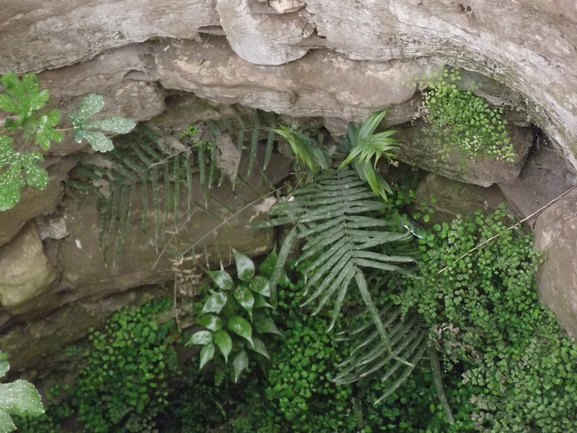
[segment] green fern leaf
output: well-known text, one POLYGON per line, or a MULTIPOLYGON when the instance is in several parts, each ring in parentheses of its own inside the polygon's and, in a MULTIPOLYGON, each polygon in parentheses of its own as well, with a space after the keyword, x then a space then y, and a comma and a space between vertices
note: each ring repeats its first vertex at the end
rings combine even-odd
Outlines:
MULTIPOLYGON (((274 226, 292 223, 298 226, 298 238, 305 239, 302 256, 297 261, 302 262, 312 261, 303 272, 308 276, 305 288, 306 298, 304 305, 318 300, 317 313, 335 294, 337 298, 333 308, 333 317, 329 328, 333 327, 343 303, 349 286, 353 279, 367 306, 373 312, 372 316, 375 321, 380 320, 369 294, 365 290, 363 268, 375 268, 385 271, 407 272, 399 265, 412 262, 413 258, 384 254, 375 248, 385 245, 410 240, 411 234, 385 230, 392 224, 374 216, 375 212, 384 212, 388 206, 377 199, 352 170, 326 170, 320 173, 311 184, 296 190, 290 199, 272 208, 270 214, 274 218, 261 226, 274 226)), ((386 340, 386 331, 379 325, 381 337, 386 340)))

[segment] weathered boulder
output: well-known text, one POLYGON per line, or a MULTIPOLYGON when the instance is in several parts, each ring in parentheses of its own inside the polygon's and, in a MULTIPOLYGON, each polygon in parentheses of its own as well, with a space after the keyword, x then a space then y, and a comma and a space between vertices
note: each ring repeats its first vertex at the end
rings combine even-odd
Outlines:
POLYGON ((532 144, 532 133, 530 129, 517 127, 513 125, 508 126, 509 134, 511 138, 516 156, 513 163, 481 157, 471 157, 457 150, 451 150, 445 153, 441 145, 436 143, 427 132, 428 125, 421 121, 417 121, 412 126, 399 128, 399 133, 394 137, 404 143, 396 154, 398 159, 408 164, 414 165, 426 170, 457 181, 487 187, 495 183, 510 181, 517 178, 525 162, 526 157, 532 144))
POLYGON ((29 224, 7 245, 0 247, 0 305, 9 312, 25 302, 38 296, 50 287, 56 278, 56 274, 44 252, 42 243, 33 224, 29 224))
POLYGON ((280 65, 303 57, 308 52, 306 48, 297 46, 313 33, 314 28, 302 13, 290 13, 302 8, 283 8, 277 1, 277 7, 269 10, 253 0, 216 0, 216 9, 219 15, 221 25, 232 48, 239 57, 249 62, 262 65, 280 65))
POLYGON ((208 42, 182 41, 175 43, 151 43, 147 46, 150 62, 141 67, 160 79, 164 88, 193 92, 198 97, 221 104, 237 104, 298 117, 328 116, 358 121, 366 119, 374 110, 406 102, 413 97, 416 89, 405 83, 408 77, 415 77, 426 73, 439 63, 419 61, 361 62, 352 61, 345 56, 328 50, 314 50, 298 61, 274 67, 265 67, 249 63, 234 55, 225 38, 213 37, 208 42), (316 85, 309 85, 312 79, 316 85))
POLYGON ((577 200, 577 191, 574 191, 545 210, 537 219, 534 230, 534 247, 536 251, 543 251, 545 262, 540 265, 537 274, 538 293, 541 301, 550 307, 568 333, 577 339, 577 200))
POLYGON ((430 215, 430 221, 422 224, 431 227, 436 223, 448 222, 457 217, 471 215, 477 211, 488 211, 493 210, 501 203, 507 202, 505 198, 496 185, 488 188, 456 181, 431 173, 420 182, 415 192, 414 204, 410 208, 415 212, 419 212, 422 206, 430 206, 434 209, 434 213, 430 215))
MULTIPOLYGON (((511 207, 523 217, 528 217, 568 190, 571 186, 568 182, 573 178, 567 167, 566 160, 551 146, 545 146, 541 143, 530 155, 518 178, 508 182, 499 183, 499 187, 507 199, 511 207)), ((527 221, 532 227, 535 223, 535 219, 527 221)))

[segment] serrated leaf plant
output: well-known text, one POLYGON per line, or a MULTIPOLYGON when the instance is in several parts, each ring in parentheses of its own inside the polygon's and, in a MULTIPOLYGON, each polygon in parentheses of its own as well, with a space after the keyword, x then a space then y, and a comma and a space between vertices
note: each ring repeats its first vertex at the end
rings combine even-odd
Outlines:
POLYGON ((89 94, 82 101, 79 107, 78 111, 72 111, 69 116, 75 131, 75 140, 79 143, 85 140, 91 145, 94 150, 102 152, 111 151, 114 147, 111 139, 98 130, 102 130, 110 132, 122 134, 130 132, 136 125, 132 120, 126 119, 120 116, 113 116, 107 119, 88 121, 88 118, 102 110, 104 106, 104 99, 101 95, 89 94))
MULTIPOLYGON (((13 382, 0 384, 0 433, 8 433, 17 429, 11 417, 13 415, 34 417, 41 415, 44 411, 40 396, 34 386, 30 382, 19 379, 13 382)), ((0 377, 4 376, 9 370, 9 366, 6 354, 0 352, 0 377)))
MULTIPOLYGON (((50 96, 49 90, 40 90, 38 80, 34 73, 25 74, 20 78, 14 73, 10 72, 2 76, 0 80, 4 93, 0 93, 0 110, 4 111, 5 116, 0 116, 0 211, 5 211, 13 207, 20 201, 22 188, 26 185, 39 189, 44 189, 48 181, 48 172, 39 165, 43 162, 43 155, 38 152, 15 149, 13 144, 15 139, 23 137, 25 141, 31 140, 43 150, 48 150, 52 142, 61 142, 65 129, 56 128, 62 117, 61 111, 56 109, 42 111, 50 96)), ((108 131, 114 133, 126 133, 136 126, 134 122, 119 116, 114 116, 108 119, 88 122, 87 118, 103 109, 104 101, 101 96, 92 94, 84 98, 78 111, 70 113, 70 119, 73 125, 76 141, 86 140, 96 151, 107 151, 113 148, 112 141, 98 130, 108 131)))
POLYGON ((204 328, 192 334, 186 345, 203 345, 200 354, 200 369, 213 360, 218 352, 222 355, 226 364, 232 358, 234 381, 238 382, 239 378, 243 371, 249 370, 249 352, 255 352, 270 360, 265 344, 262 339, 262 334, 280 334, 272 319, 265 314, 263 310, 273 308, 269 302, 271 294, 268 278, 274 267, 269 262, 276 261, 276 256, 273 252, 261 267, 261 275, 256 275, 255 263, 247 256, 233 249, 236 267, 236 279, 224 270, 207 271, 214 285, 205 299, 196 324, 204 328))

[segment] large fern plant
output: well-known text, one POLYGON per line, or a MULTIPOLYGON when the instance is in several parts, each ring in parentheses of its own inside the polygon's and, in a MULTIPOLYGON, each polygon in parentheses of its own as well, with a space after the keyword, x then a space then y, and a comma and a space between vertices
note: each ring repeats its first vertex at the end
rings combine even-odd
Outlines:
POLYGON ((303 267, 306 280, 303 306, 315 304, 312 314, 317 314, 325 307, 332 310, 329 331, 334 327, 344 306, 353 298, 360 298, 364 304, 364 324, 340 334, 338 338, 359 339, 358 345, 340 366, 340 371, 333 380, 338 383, 351 383, 372 374, 381 374, 381 380, 387 384, 386 391, 377 402, 386 399, 408 378, 421 359, 429 358, 439 397, 451 422, 452 415, 443 390, 439 362, 434 348, 429 344, 428 331, 416 315, 404 314, 391 304, 378 305, 376 293, 386 290, 388 277, 392 273, 410 273, 408 269, 415 259, 398 247, 412 239, 412 232, 403 230, 398 218, 393 217, 392 206, 385 202, 392 190, 376 169, 379 158, 384 155, 389 162, 393 162, 393 153, 400 144, 391 137, 396 131, 374 132, 387 112, 376 112, 360 125, 349 124, 348 132, 341 145, 349 153, 337 169, 328 168, 327 157, 315 142, 303 134, 284 128, 276 131, 288 141, 298 158, 307 165, 312 181, 296 190, 288 197, 269 211, 270 220, 256 224, 262 227, 293 225, 285 239, 271 283, 271 302, 275 302, 275 286, 294 243, 302 240, 301 254, 297 260, 303 267), (348 169, 351 164, 355 170, 348 169))
MULTIPOLYGON (((77 187, 96 186, 101 196, 99 207, 102 217, 100 243, 105 256, 113 262, 118 259, 130 231, 137 221, 142 230, 151 233, 150 239, 157 246, 168 244, 167 235, 174 236, 197 210, 208 214, 219 223, 225 224, 227 218, 237 212, 218 199, 218 194, 213 194, 213 186, 224 186, 241 202, 251 205, 255 197, 246 197, 236 192, 235 187, 239 182, 252 189, 247 179, 251 172, 260 171, 266 182, 264 171, 270 162, 274 141, 272 129, 277 123, 274 114, 253 110, 251 115, 241 115, 215 120, 210 120, 189 128, 178 139, 160 130, 152 124, 142 124, 131 134, 123 138, 112 152, 105 155, 92 155, 75 169, 74 178, 69 184, 77 187), (266 143, 258 164, 257 157, 260 142, 266 143), (199 179, 200 189, 194 181, 195 176, 199 179), (248 160, 246 164, 241 164, 244 157, 248 160), (246 168, 240 173, 241 165, 246 168), (211 210, 216 206, 218 211, 211 210)), ((210 236, 206 233, 201 240, 206 241, 210 236)))
MULTIPOLYGON (((406 266, 415 261, 410 255, 395 253, 396 245, 410 240, 412 235, 408 232, 400 232, 395 221, 386 217, 391 206, 380 200, 355 171, 348 169, 327 169, 316 176, 313 182, 294 191, 291 197, 271 209, 269 221, 258 223, 262 228, 294 223, 281 249, 277 266, 278 274, 274 274, 271 283, 271 299, 274 303, 276 275, 280 276, 283 263, 296 240, 303 240, 302 253, 298 259, 299 263, 304 264, 304 274, 306 278, 304 305, 314 304, 313 314, 319 313, 326 305, 332 309, 329 331, 334 326, 348 297, 349 290, 357 291, 365 306, 371 325, 352 333, 357 334, 373 326, 374 330, 342 366, 344 370, 335 378, 339 382, 348 382, 356 380, 391 363, 389 376, 402 366, 408 370, 405 379, 419 360, 427 346, 427 340, 420 326, 412 319, 400 319, 398 312, 386 309, 380 311, 373 298, 367 277, 379 273, 399 272, 408 273, 406 266)), ((393 390, 403 381, 391 385, 393 390)))

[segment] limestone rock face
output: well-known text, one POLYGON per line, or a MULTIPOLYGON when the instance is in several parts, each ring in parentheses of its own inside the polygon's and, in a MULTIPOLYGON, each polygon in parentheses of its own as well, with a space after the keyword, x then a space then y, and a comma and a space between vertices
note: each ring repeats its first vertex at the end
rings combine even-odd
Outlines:
POLYGON ((426 227, 431 227, 435 224, 445 222, 449 222, 458 216, 466 216, 471 215, 478 211, 488 212, 493 210, 501 203, 507 201, 496 185, 486 188, 475 185, 459 182, 431 173, 424 178, 419 184, 415 192, 415 204, 411 205, 413 211, 419 211, 419 202, 431 203, 436 211, 431 215, 428 223, 423 223, 426 227))
POLYGON ((538 217, 534 231, 534 246, 536 250, 544 252, 546 261, 540 265, 537 276, 540 300, 551 308, 563 326, 572 336, 577 338, 577 256, 576 252, 577 246, 577 191, 573 191, 546 210, 538 217))
MULTIPOLYGON (((22 72, 61 68, 92 58, 108 50, 153 39, 170 46, 169 39, 178 44, 200 39, 199 34, 220 34, 226 37, 235 55, 222 59, 223 64, 230 60, 232 69, 237 56, 257 65, 277 65, 284 62, 298 63, 307 59, 309 53, 323 47, 342 54, 348 59, 376 65, 395 60, 435 59, 488 75, 505 84, 524 98, 534 119, 560 146, 573 167, 577 169, 577 92, 571 91, 577 81, 577 7, 570 1, 525 0, 516 2, 503 2, 499 0, 472 0, 462 3, 445 0, 386 0, 380 1, 316 0, 266 3, 255 0, 198 0, 184 4, 175 0, 144 4, 135 0, 106 1, 94 0, 31 0, 26 3, 10 0, 3 6, 0 45, 0 72, 13 71, 22 72), (302 3, 306 7, 291 12, 302 3), (294 7, 279 6, 291 3, 294 7)), ((370 88, 371 73, 355 75, 351 83, 370 88)), ((220 80, 216 74, 213 89, 219 84, 223 94, 236 87, 234 81, 220 80)), ((171 53, 155 52, 141 58, 160 61, 171 53)), ((276 110, 261 99, 252 105, 263 109, 276 110)), ((305 84, 312 92, 316 85, 313 77, 305 84)), ((262 72, 274 74, 275 67, 263 67, 262 72)), ((379 108, 368 102, 361 105, 369 110, 379 108)), ((183 89, 197 93, 194 86, 183 89)), ((290 114, 299 115, 297 106, 290 114)), ((210 45, 214 37, 210 36, 206 41, 210 45)))
POLYGON ((413 86, 405 84, 407 77, 420 76, 435 66, 428 62, 399 61, 379 63, 353 61, 342 55, 328 50, 314 50, 298 61, 275 67, 258 66, 236 57, 225 39, 216 37, 204 43, 188 41, 177 44, 167 45, 168 49, 164 52, 165 45, 150 44, 148 50, 155 53, 153 65, 149 67, 161 80, 162 85, 167 88, 191 91, 199 97, 223 104, 237 103, 242 105, 297 117, 308 116, 326 116, 358 121, 364 120, 376 109, 403 103, 411 99, 415 92, 413 86))
POLYGON ((91 58, 105 50, 157 37, 186 39, 195 37, 200 27, 219 24, 213 0, 198 0, 184 3, 178 0, 168 0, 161 3, 151 2, 144 3, 138 0, 107 1, 95 0, 49 0, 35 2, 9 1, 3 5, 0 51, 0 61, 2 72, 11 71, 18 73, 57 68, 91 58))
POLYGON ((284 8, 280 5, 268 12, 253 0, 216 0, 216 7, 223 29, 232 48, 239 57, 249 62, 264 65, 280 65, 303 57, 308 50, 302 47, 298 47, 298 44, 312 33, 313 28, 301 14, 275 15, 279 12, 292 12, 301 8, 284 8))
MULTIPOLYGON (((178 251, 182 253, 192 245, 196 245, 196 249, 189 249, 189 254, 194 254, 199 264, 207 268, 217 266, 221 261, 226 264, 231 258, 230 247, 253 256, 265 253, 274 244, 274 235, 272 230, 255 229, 248 227, 249 222, 258 215, 258 206, 264 198, 259 199, 259 194, 265 194, 269 188, 263 177, 254 173, 243 183, 239 182, 233 192, 230 187, 212 188, 211 197, 206 205, 194 207, 192 215, 179 214, 178 235, 173 236, 174 226, 172 220, 160 227, 168 233, 163 239, 157 242, 155 236, 154 210, 149 207, 147 217, 149 230, 145 232, 141 228, 142 202, 137 195, 131 208, 131 229, 117 258, 114 253, 118 232, 112 232, 112 242, 106 252, 100 247, 101 218, 96 205, 97 197, 96 193, 71 196, 64 202, 64 214, 69 236, 59 242, 58 262, 62 272, 61 289, 69 291, 79 299, 91 296, 104 296, 138 286, 163 282, 174 278, 170 251, 178 251), (246 205, 253 201, 255 205, 246 205)), ((289 174, 290 162, 284 158, 277 156, 272 159, 268 169, 274 184, 289 174)), ((193 199, 196 203, 204 203, 202 189, 196 177, 192 186, 195 192, 193 199)), ((161 190, 159 208, 165 209, 163 192, 161 190)), ((187 199, 182 191, 180 203, 186 203, 187 199)), ((196 273, 203 273, 197 268, 196 273)))
MULTIPOLYGON (((528 217, 571 188, 570 182, 573 177, 567 169, 565 160, 550 146, 541 146, 532 152, 519 177, 510 182, 498 184, 500 189, 506 196, 510 206, 523 217, 528 217)), ((533 226, 535 218, 528 222, 533 226)))
POLYGON ((26 226, 10 244, 0 248, 0 303, 2 307, 8 310, 38 296, 51 286, 57 276, 44 252, 42 243, 34 226, 31 224, 26 226))

